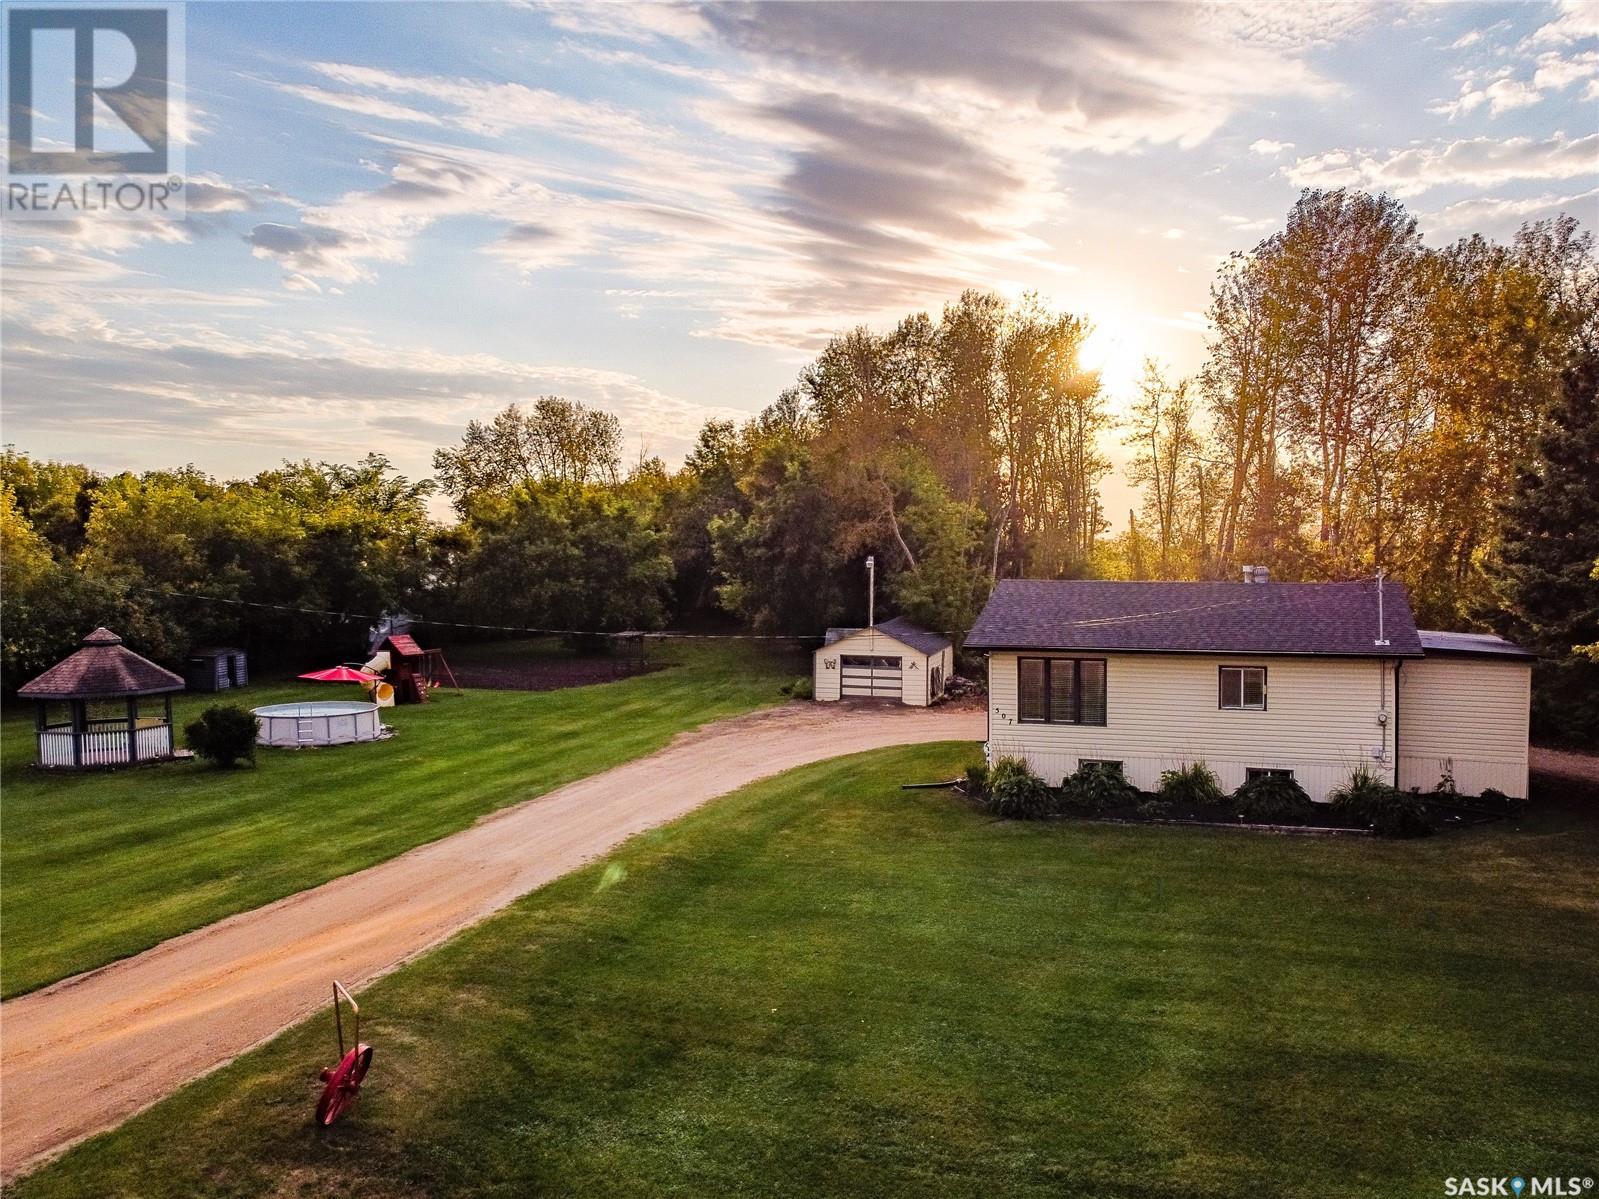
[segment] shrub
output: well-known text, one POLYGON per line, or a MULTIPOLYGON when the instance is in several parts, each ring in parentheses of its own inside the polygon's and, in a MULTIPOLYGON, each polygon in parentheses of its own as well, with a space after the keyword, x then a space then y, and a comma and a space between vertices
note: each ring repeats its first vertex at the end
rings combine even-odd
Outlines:
POLYGON ((1141 818, 1149 820, 1159 820, 1169 818, 1173 810, 1173 804, 1160 799, 1149 799, 1138 804, 1135 810, 1137 815, 1141 818))
POLYGON ((1138 793, 1125 778, 1120 766, 1103 763, 1083 763, 1075 773, 1064 780, 1062 786, 1062 800, 1066 807, 1088 813, 1099 812, 1116 805, 1128 803, 1137 799, 1138 793))
POLYGON ((219 767, 231 767, 246 759, 254 765, 258 724, 253 713, 238 705, 215 705, 206 709, 199 718, 185 726, 184 733, 189 747, 199 756, 219 767))
POLYGON ((1419 794, 1387 788, 1385 794, 1373 807, 1369 822, 1373 832, 1380 837, 1407 838, 1430 835, 1434 830, 1425 802, 1419 794))
POLYGON ((1388 837, 1410 837, 1427 835, 1433 831, 1425 802, 1414 792, 1402 792, 1391 786, 1363 766, 1356 769, 1347 783, 1330 792, 1331 808, 1356 824, 1371 828, 1378 835, 1388 837))
POLYGON ((1512 797, 1495 788, 1487 788, 1476 799, 1477 804, 1491 811, 1511 816, 1520 815, 1525 809, 1528 801, 1524 798, 1512 797))
POLYGON ((1263 774, 1247 781, 1234 792, 1232 800, 1235 811, 1246 820, 1259 823, 1287 823, 1308 819, 1315 809, 1312 802, 1297 781, 1287 776, 1263 774))
POLYGON ((1169 805, 1212 807, 1223 804, 1226 798, 1213 771, 1201 760, 1161 774, 1158 796, 1169 805))
POLYGON ((1388 801, 1394 789, 1363 765, 1356 768, 1348 782, 1332 790, 1329 795, 1332 810, 1358 824, 1369 825, 1373 819, 1375 812, 1388 801))
POLYGON ((1055 814, 1058 805, 1054 791, 1019 758, 1007 757, 998 760, 988 772, 987 783, 987 805, 996 815, 1011 819, 1039 819, 1055 814))
POLYGON ((803 676, 779 688, 780 693, 801 700, 809 700, 814 698, 813 679, 808 676, 803 676))
POLYGON ((968 796, 980 799, 986 795, 989 781, 989 770, 985 763, 977 763, 967 767, 965 773, 965 791, 968 796))

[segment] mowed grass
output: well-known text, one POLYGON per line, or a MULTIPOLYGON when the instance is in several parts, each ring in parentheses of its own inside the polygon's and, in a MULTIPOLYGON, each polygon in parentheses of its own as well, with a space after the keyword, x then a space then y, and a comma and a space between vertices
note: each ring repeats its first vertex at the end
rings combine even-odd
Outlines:
MULTIPOLYGON (((398 735, 385 742, 299 751, 261 748, 256 769, 218 770, 194 761, 79 775, 49 774, 28 768, 35 756, 31 707, 8 712, 4 723, 0 858, 0 992, 8 997, 147 948, 169 937, 376 863, 465 827, 482 815, 655 750, 685 729, 772 703, 803 665, 740 643, 671 642, 650 651, 673 668, 613 683, 549 692, 439 691, 433 703, 384 711, 398 735)), ((255 686, 228 694, 178 696, 174 721, 180 728, 213 702, 237 702, 249 707, 295 699, 360 699, 357 687, 292 683, 255 686)))
POLYGON ((362 994, 376 1058, 362 1102, 346 1123, 320 1135, 310 1124, 318 1067, 334 1057, 331 1017, 317 1017, 15 1186, 16 1199, 64 1196, 968 1195, 973 1196, 1437 1196, 1452 1175, 1592 1175, 1599 1150, 1599 1055, 1593 1053, 1599 976, 1596 815, 1564 812, 1423 842, 1328 841, 1149 827, 994 822, 948 792, 899 791, 899 782, 950 777, 974 756, 971 745, 936 745, 833 760, 746 788, 543 889, 362 994))

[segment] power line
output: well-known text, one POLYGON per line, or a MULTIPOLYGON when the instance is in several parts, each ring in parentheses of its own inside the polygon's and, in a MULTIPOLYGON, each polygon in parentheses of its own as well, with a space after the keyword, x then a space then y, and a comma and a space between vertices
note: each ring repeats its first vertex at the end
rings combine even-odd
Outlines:
MULTIPOLYGON (((624 639, 689 640, 820 641, 824 638, 816 633, 791 634, 764 634, 742 633, 715 634, 633 630, 617 631, 501 625, 472 622, 439 620, 406 614, 411 623, 426 626, 551 636, 576 636, 624 639)), ((324 609, 144 587, 129 587, 130 591, 168 599, 211 603, 378 623, 389 616, 340 610, 324 609)))

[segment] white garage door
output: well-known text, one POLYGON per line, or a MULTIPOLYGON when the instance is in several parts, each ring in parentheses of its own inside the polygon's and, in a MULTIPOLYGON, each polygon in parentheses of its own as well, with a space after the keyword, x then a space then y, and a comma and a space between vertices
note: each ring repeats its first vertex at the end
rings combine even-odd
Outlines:
POLYGON ((899 656, 845 655, 841 657, 841 695, 846 698, 902 699, 902 660, 899 656))

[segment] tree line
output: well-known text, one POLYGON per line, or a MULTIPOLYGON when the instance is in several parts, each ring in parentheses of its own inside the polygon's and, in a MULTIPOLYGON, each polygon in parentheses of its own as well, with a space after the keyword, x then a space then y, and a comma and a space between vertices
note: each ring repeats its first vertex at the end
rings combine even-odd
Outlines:
POLYGON ((439 621, 610 631, 693 625, 801 635, 864 619, 863 559, 876 556, 883 609, 960 637, 999 577, 1232 578, 1243 563, 1269 566, 1277 579, 1348 579, 1383 571, 1409 584, 1420 620, 1441 627, 1499 626, 1560 659, 1566 695, 1599 690, 1576 646, 1599 641, 1598 557, 1592 385, 1599 344, 1599 283, 1592 236, 1567 217, 1525 226, 1507 245, 1472 236, 1435 250, 1423 245, 1413 218, 1391 197, 1307 190, 1274 235, 1223 263, 1211 288, 1207 361, 1193 377, 1177 380, 1152 360, 1131 410, 1119 418, 1083 355, 1089 318, 975 290, 881 332, 861 327, 838 334, 775 401, 747 423, 707 422, 678 470, 650 457, 626 463, 616 417, 557 396, 511 406, 435 453, 432 480, 408 481, 378 454, 352 465, 297 461, 246 480, 218 481, 192 468, 110 476, 9 451, 0 462, 0 523, 6 563, 3 666, 8 689, 70 648, 87 623, 108 622, 155 656, 174 659, 195 643, 235 641, 282 660, 348 648, 365 614, 402 609, 439 621), (1108 440, 1124 438, 1140 503, 1115 535, 1101 499, 1108 440), (226 599, 352 615, 348 619, 220 603, 226 599), (454 520, 429 518, 435 494, 449 498, 454 520))

